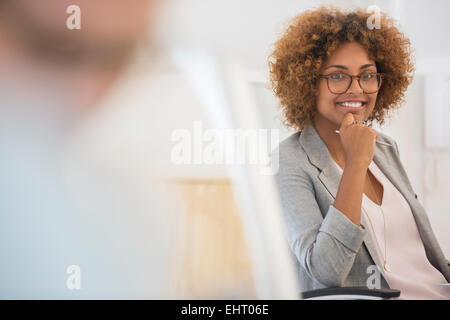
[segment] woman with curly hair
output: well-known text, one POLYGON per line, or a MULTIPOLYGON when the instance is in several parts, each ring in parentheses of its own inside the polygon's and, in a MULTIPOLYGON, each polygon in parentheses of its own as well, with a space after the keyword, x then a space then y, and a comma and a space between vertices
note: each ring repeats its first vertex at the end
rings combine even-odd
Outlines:
POLYGON ((390 111, 400 106, 414 70, 409 40, 398 30, 391 18, 381 12, 380 28, 367 28, 371 15, 361 10, 346 12, 333 7, 323 7, 300 14, 294 19, 278 41, 270 57, 270 76, 274 92, 280 101, 287 125, 298 130, 279 145, 279 169, 277 180, 286 220, 291 250, 295 254, 300 283, 303 290, 333 287, 361 286, 400 289, 402 299, 450 299, 450 287, 441 285, 450 282, 450 267, 434 235, 425 210, 418 200, 400 160, 398 146, 394 140, 371 127, 374 122, 382 124, 390 111))

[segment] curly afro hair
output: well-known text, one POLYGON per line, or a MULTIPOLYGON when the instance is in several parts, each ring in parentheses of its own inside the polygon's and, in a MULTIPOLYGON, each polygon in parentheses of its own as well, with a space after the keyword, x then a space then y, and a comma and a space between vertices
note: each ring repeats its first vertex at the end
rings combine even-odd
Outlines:
POLYGON ((378 72, 384 73, 383 83, 378 93, 377 100, 373 111, 368 119, 369 123, 376 121, 380 124, 384 123, 385 116, 393 109, 398 108, 404 100, 404 95, 407 88, 412 81, 414 69, 410 41, 396 27, 393 19, 389 18, 386 14, 380 13, 381 28, 370 30, 367 26, 367 22, 371 14, 359 9, 347 13, 335 7, 323 7, 305 12, 297 16, 292 20, 282 36, 274 45, 274 49, 269 57, 270 81, 273 91, 280 101, 281 106, 285 119, 285 125, 301 131, 307 123, 312 122, 316 113, 316 107, 317 83, 322 65, 339 45, 346 42, 355 41, 365 48, 370 58, 375 61, 378 72))

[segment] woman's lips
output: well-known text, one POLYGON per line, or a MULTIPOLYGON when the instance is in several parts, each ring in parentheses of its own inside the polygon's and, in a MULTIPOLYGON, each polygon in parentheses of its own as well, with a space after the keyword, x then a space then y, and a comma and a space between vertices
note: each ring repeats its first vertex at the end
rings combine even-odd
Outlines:
POLYGON ((363 101, 345 101, 343 102, 336 102, 336 106, 342 109, 349 111, 358 111, 364 109, 367 103, 363 101))

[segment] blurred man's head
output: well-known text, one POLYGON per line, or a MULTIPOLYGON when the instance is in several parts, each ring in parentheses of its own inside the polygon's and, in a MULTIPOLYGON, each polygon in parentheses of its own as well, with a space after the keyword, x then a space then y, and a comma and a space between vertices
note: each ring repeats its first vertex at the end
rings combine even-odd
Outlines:
POLYGON ((109 90, 132 55, 137 44, 146 38, 158 0, 0 0, 0 67, 3 77, 9 82, 13 81, 23 92, 26 88, 42 86, 44 90, 51 90, 67 96, 66 100, 75 104, 78 110, 83 110, 95 103, 109 90), (66 10, 74 4, 80 8, 80 29, 69 29, 66 22, 72 18, 73 12, 66 10))
POLYGON ((133 48, 135 43, 144 35, 148 28, 153 8, 157 0, 113 0, 38 0, 0 0, 1 30, 3 37, 31 53, 50 60, 69 63, 90 63, 98 66, 120 64, 128 55, 133 48), (81 10, 81 30, 69 30, 66 25, 66 21, 71 14, 65 12, 70 5, 78 5, 81 10))

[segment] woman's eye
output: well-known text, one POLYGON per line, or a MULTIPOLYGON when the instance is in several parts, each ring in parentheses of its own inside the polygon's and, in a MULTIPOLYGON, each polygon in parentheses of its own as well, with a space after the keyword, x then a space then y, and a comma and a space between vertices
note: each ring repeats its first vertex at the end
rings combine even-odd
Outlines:
POLYGON ((344 75, 340 73, 334 73, 336 74, 331 74, 330 77, 332 80, 342 80, 344 77, 344 75))
POLYGON ((370 80, 374 78, 375 76, 375 74, 369 73, 367 74, 365 74, 361 75, 361 79, 364 80, 370 80))

